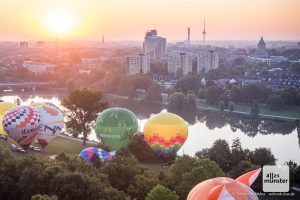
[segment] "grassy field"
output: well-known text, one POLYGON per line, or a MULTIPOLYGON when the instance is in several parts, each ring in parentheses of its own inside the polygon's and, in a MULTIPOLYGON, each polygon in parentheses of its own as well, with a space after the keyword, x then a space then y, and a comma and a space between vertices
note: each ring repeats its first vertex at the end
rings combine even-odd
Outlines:
MULTIPOLYGON (((34 155, 38 157, 47 159, 52 155, 56 155, 62 152, 69 156, 77 156, 80 152, 83 149, 90 146, 96 146, 94 145, 88 144, 85 146, 82 145, 82 142, 76 141, 69 139, 61 137, 57 137, 53 142, 48 145, 43 153, 32 151, 30 151, 26 154, 33 155, 34 155)), ((9 148, 12 143, 16 144, 17 143, 10 139, 7 141, 0 140, 0 146, 9 148)), ((11 151, 14 152, 16 156, 23 155, 23 153, 11 151)), ((34 146, 38 146, 37 144, 33 143, 34 146)))
MULTIPOLYGON (((93 146, 97 146, 95 145, 86 143, 88 144, 85 146, 82 145, 82 142, 62 137, 57 137, 48 145, 43 153, 32 151, 30 151, 24 155, 33 155, 42 159, 49 159, 49 156, 56 155, 62 152, 69 156, 78 156, 82 149, 93 146)), ((166 171, 167 168, 162 168, 162 164, 151 164, 141 163, 141 166, 148 168, 157 175, 162 171, 166 171)), ((5 148, 5 147, 9 148, 12 143, 16 144, 17 143, 10 139, 7 141, 0 140, 0 146, 5 148)), ((25 154, 19 152, 12 151, 17 157, 22 156, 25 154)), ((37 144, 33 143, 34 146, 40 146, 37 144)))

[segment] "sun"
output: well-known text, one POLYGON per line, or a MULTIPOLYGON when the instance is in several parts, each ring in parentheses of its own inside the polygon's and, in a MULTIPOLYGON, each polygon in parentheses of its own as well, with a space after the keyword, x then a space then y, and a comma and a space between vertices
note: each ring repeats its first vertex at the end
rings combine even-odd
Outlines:
POLYGON ((74 16, 71 12, 67 11, 52 11, 45 15, 44 22, 45 26, 51 31, 57 34, 61 34, 70 32, 75 27, 76 21, 74 16))

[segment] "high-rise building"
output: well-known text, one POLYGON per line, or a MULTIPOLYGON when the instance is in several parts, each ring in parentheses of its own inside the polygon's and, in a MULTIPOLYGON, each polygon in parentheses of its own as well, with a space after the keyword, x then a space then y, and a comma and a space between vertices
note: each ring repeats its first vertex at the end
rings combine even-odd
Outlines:
POLYGON ((207 33, 206 31, 205 24, 205 18, 204 21, 204 25, 202 33, 203 37, 203 45, 205 45, 205 37, 207 33))
POLYGON ((21 41, 20 43, 20 47, 23 48, 28 48, 28 42, 26 41, 21 41))
POLYGON ((158 59, 166 55, 166 38, 163 38, 157 35, 157 31, 155 30, 150 30, 146 32, 143 44, 143 50, 145 55, 150 55, 150 57, 154 59, 158 59))
POLYGON ((138 55, 128 56, 126 58, 126 74, 128 75, 132 75, 140 73, 144 73, 145 74, 150 72, 150 57, 149 55, 139 54, 138 55))
POLYGON ((180 52, 182 53, 174 52, 168 54, 168 72, 171 74, 178 75, 178 76, 182 75, 186 75, 190 72, 192 72, 192 56, 190 53, 180 52))
POLYGON ((202 53, 198 54, 197 57, 197 73, 200 73, 203 69, 206 72, 219 67, 219 57, 218 53, 213 51, 208 51, 210 52, 202 53))
POLYGON ((45 46, 45 42, 43 41, 37 41, 36 45, 38 46, 36 47, 44 47, 45 46))

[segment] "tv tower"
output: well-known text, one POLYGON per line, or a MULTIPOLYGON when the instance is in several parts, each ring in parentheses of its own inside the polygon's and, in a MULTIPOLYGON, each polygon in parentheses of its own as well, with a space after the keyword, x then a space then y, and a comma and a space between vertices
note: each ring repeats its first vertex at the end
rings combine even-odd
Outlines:
POLYGON ((187 42, 189 46, 190 44, 190 27, 188 27, 188 39, 187 42))
POLYGON ((204 21, 204 28, 202 33, 203 35, 203 45, 205 45, 205 36, 207 32, 206 33, 205 26, 205 18, 204 21))

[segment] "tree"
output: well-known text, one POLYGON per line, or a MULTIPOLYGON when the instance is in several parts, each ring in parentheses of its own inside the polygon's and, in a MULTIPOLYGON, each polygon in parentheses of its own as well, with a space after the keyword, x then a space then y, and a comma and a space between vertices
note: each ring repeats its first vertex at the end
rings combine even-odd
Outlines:
POLYGON ((206 94, 207 90, 206 88, 200 88, 198 91, 198 97, 201 99, 205 99, 206 98, 206 94))
POLYGON ((161 88, 158 84, 152 84, 152 85, 148 90, 146 94, 145 100, 148 102, 157 103, 161 104, 162 103, 161 88))
POLYGON ((168 105, 168 109, 170 112, 179 113, 183 110, 183 107, 185 95, 183 93, 179 92, 177 92, 173 93, 170 97, 169 103, 168 105))
MULTIPOLYGON (((270 94, 272 94, 272 89, 268 88, 267 88, 264 86, 259 86, 254 84, 250 84, 241 88, 241 99, 245 102, 250 102, 257 101, 261 103, 265 102, 270 94)), ((233 100, 235 100, 234 98, 233 100)))
POLYGON ((243 160, 245 160, 246 159, 245 154, 242 148, 241 143, 239 138, 237 138, 233 140, 233 143, 231 147, 231 166, 233 167, 235 166, 243 160))
POLYGON ((259 114, 259 109, 260 111, 259 106, 259 105, 257 100, 254 100, 252 104, 252 105, 251 109, 250 114, 257 117, 259 114))
POLYGON ((126 96, 132 99, 136 96, 136 93, 131 81, 128 77, 125 77, 121 79, 118 86, 118 94, 126 96))
POLYGON ((230 101, 229 104, 229 109, 232 113, 234 110, 234 102, 230 101))
POLYGON ((192 92, 194 91, 192 91, 188 92, 188 93, 184 99, 183 106, 183 112, 191 114, 191 113, 195 113, 197 108, 196 97, 194 93, 192 92))
POLYGON ((215 104, 216 101, 221 94, 223 94, 223 90, 214 86, 209 86, 207 90, 206 97, 206 102, 209 104, 215 104))
POLYGON ((275 164, 276 160, 270 149, 271 148, 260 147, 262 148, 257 148, 252 152, 251 152, 250 156, 250 160, 253 164, 261 166, 266 165, 271 165, 275 164))
POLYGON ((197 151, 195 154, 195 156, 201 159, 208 159, 209 157, 209 153, 210 149, 209 148, 205 148, 200 151, 197 151))
POLYGON ((267 103, 268 107, 273 110, 280 110, 284 107, 284 103, 280 95, 276 94, 271 94, 273 95, 270 95, 266 103, 267 103))
POLYGON ((148 90, 153 84, 152 80, 150 79, 148 75, 140 74, 136 74, 138 75, 135 75, 130 78, 131 80, 132 86, 133 84, 134 89, 141 89, 148 90))
POLYGON ((221 100, 220 102, 219 100, 219 105, 218 105, 221 112, 224 112, 225 106, 225 104, 223 100, 221 100))
POLYGON ((83 133, 83 145, 86 145, 87 136, 90 132, 92 128, 92 123, 96 118, 98 113, 109 107, 108 106, 108 102, 103 101, 103 97, 101 92, 95 92, 85 88, 81 89, 73 90, 68 97, 63 100, 63 106, 67 108, 68 112, 66 113, 68 121, 66 123, 67 128, 72 129, 74 134, 83 133))
POLYGON ((230 176, 235 179, 236 178, 248 172, 256 169, 260 167, 260 166, 255 165, 250 162, 251 161, 242 160, 234 167, 233 168, 231 172, 230 171, 230 176))
POLYGON ((227 141, 226 140, 218 139, 212 144, 214 145, 210 148, 209 155, 209 159, 216 162, 220 167, 223 171, 228 172, 231 170, 230 156, 231 154, 229 145, 227 141))
POLYGON ((176 91, 180 91, 184 93, 185 94, 190 90, 191 90, 195 93, 196 93, 198 88, 199 88, 200 82, 200 78, 198 76, 192 75, 188 75, 178 81, 175 86, 176 91))
POLYGON ((140 134, 135 134, 133 139, 131 143, 130 143, 128 147, 132 153, 138 160, 139 162, 144 163, 162 163, 162 158, 159 154, 155 153, 145 140, 144 137, 143 133, 138 133, 140 134))
POLYGON ((173 191, 172 191, 168 188, 165 187, 161 185, 157 185, 147 194, 146 199, 147 200, 178 200, 179 198, 177 194, 173 191))
POLYGON ((218 97, 217 101, 218 105, 220 101, 223 101, 224 103, 224 108, 227 107, 228 107, 230 98, 229 97, 229 96, 222 94, 218 97))
POLYGON ((291 181, 290 179, 290 181, 292 184, 295 183, 299 184, 300 182, 300 165, 299 165, 292 160, 289 161, 284 164, 288 166, 289 166, 290 174, 291 181))
POLYGON ((169 170, 167 171, 165 179, 162 182, 162 184, 175 191, 179 195, 180 199, 185 199, 189 191, 198 183, 210 178, 221 176, 225 176, 223 172, 217 164, 213 161, 206 159, 201 159, 193 158, 185 155, 181 157, 177 156, 176 160, 174 164, 170 166, 169 170))
POLYGON ((146 169, 141 167, 138 162, 133 156, 127 148, 123 148, 117 152, 116 156, 111 162, 107 162, 103 168, 102 167, 102 172, 107 175, 110 183, 113 187, 123 191, 124 192, 134 198, 141 200, 145 199, 146 194, 156 185, 158 184, 158 178, 153 173, 146 169))
POLYGON ((289 88, 284 90, 280 93, 280 95, 285 105, 289 106, 296 105, 297 105, 297 93, 295 89, 293 88, 289 88))

